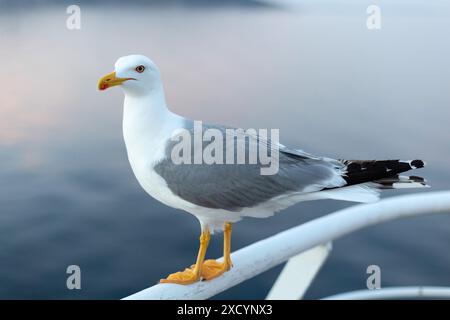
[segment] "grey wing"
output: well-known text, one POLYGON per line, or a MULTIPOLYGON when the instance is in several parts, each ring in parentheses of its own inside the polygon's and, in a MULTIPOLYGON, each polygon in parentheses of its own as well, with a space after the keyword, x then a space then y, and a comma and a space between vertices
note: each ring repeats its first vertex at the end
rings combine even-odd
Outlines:
MULTIPOLYGON (((261 175, 261 168, 265 166, 259 160, 253 164, 224 164, 217 163, 211 164, 190 164, 186 163, 176 164, 172 161, 171 155, 175 142, 169 141, 166 147, 166 157, 154 166, 154 170, 166 181, 168 187, 172 192, 188 202, 204 207, 216 209, 222 209, 235 212, 247 208, 254 207, 271 199, 284 194, 313 192, 328 188, 338 187, 345 183, 339 173, 342 163, 328 159, 314 157, 298 150, 291 150, 279 145, 275 148, 273 143, 267 139, 250 134, 249 133, 245 136, 246 147, 249 151, 256 144, 263 145, 272 152, 271 156, 278 161, 278 173, 271 175, 261 175)), ((230 151, 230 145, 223 141, 224 160, 227 152, 235 152, 235 147, 230 151)), ((225 141, 227 134, 224 127, 208 125, 207 128, 214 128, 223 132, 223 138, 225 141)), ((207 146, 209 142, 203 142, 202 151, 207 146)), ((190 152, 195 152, 193 145, 190 152)))

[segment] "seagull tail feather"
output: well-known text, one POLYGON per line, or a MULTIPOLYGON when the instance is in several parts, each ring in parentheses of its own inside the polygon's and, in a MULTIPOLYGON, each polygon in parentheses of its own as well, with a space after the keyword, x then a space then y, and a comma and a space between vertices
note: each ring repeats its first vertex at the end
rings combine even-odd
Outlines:
POLYGON ((426 181, 423 178, 415 176, 403 176, 399 174, 414 169, 425 167, 425 162, 421 160, 339 160, 346 165, 343 176, 348 186, 372 182, 372 186, 382 189, 412 188, 419 187, 427 187, 426 181))

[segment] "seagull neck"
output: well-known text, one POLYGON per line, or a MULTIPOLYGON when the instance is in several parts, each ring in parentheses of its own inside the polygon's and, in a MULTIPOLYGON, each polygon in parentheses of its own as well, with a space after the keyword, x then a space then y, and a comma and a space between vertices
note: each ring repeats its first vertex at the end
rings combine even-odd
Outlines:
POLYGON ((124 118, 129 118, 127 119, 135 122, 140 120, 148 124, 151 123, 156 125, 163 124, 165 119, 171 114, 167 107, 163 90, 161 89, 152 91, 146 94, 125 94, 124 107, 124 118))

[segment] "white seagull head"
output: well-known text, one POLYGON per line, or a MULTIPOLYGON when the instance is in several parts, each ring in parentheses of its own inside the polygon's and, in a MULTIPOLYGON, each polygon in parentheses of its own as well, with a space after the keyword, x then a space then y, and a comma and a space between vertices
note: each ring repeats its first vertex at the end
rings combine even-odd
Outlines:
POLYGON ((101 78, 98 83, 98 90, 104 90, 111 87, 120 85, 126 94, 135 95, 146 95, 155 90, 160 90, 162 86, 159 70, 155 64, 148 58, 142 55, 128 55, 118 59, 115 64, 115 70, 101 78))

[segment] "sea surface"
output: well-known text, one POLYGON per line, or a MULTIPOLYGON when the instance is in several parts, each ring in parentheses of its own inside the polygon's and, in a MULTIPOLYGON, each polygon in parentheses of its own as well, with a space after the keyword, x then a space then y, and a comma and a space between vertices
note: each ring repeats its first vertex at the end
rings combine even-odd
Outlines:
MULTIPOLYGON (((128 6, 81 1, 81 30, 66 29, 67 2, 38 2, 24 7, 4 0, 0 5, 0 299, 118 299, 156 283, 161 277, 189 266, 195 258, 198 244, 199 222, 190 215, 162 205, 145 193, 138 184, 128 163, 121 129, 123 94, 119 88, 97 92, 97 79, 112 70, 116 58, 127 54, 140 53, 151 57, 160 67, 169 105, 174 112, 194 119, 246 128, 280 128, 282 143, 324 156, 352 159, 425 159, 428 167, 414 173, 427 178, 431 189, 384 192, 382 197, 450 189, 450 4, 445 1, 375 1, 381 10, 381 30, 368 30, 366 8, 374 1, 310 1, 263 5, 238 1, 225 5, 173 1, 169 4, 145 5, 139 2, 128 6), (81 290, 68 290, 66 267, 77 264, 81 269, 81 290)), ((369 264, 381 266, 381 287, 408 285, 450 285, 450 216, 436 215, 391 222, 364 229, 333 242, 333 251, 305 296, 314 299, 345 291, 365 288, 369 264)), ((352 204, 332 200, 300 203, 268 219, 247 219, 234 226, 233 247, 237 249, 352 204)), ((281 270, 280 266, 216 296, 223 299, 263 299, 281 270)), ((222 236, 215 236, 207 256, 221 256, 222 236)))

